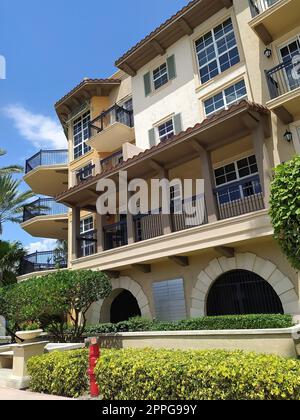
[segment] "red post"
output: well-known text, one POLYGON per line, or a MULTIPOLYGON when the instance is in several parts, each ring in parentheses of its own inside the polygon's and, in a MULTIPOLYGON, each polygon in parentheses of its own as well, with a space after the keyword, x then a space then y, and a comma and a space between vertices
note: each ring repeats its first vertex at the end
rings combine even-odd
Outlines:
POLYGON ((92 398, 98 397, 99 395, 99 388, 96 382, 95 369, 98 360, 100 356, 100 347, 96 338, 92 338, 90 343, 89 352, 89 365, 88 374, 90 378, 90 394, 92 398))

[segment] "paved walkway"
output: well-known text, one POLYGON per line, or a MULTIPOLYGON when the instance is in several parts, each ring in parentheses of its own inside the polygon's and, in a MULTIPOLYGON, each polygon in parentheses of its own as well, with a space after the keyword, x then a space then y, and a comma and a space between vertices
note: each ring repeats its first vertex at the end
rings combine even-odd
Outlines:
POLYGON ((25 391, 21 391, 12 389, 8 389, 0 388, 0 400, 69 400, 68 398, 64 398, 60 397, 52 396, 41 394, 33 393, 25 391))

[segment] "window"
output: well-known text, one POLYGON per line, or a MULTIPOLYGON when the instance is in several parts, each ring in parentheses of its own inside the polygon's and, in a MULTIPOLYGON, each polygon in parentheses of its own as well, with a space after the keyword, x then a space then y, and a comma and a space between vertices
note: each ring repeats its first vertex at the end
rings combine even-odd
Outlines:
POLYGON ((240 62, 240 59, 231 18, 229 18, 223 23, 219 25, 215 28, 196 41, 196 51, 198 60, 201 82, 205 83, 234 65, 240 62))
POLYGON ((88 111, 78 118, 73 122, 73 131, 74 153, 74 159, 76 159, 82 156, 91 150, 91 148, 86 144, 86 140, 90 139, 89 138, 89 128, 90 116, 90 112, 88 111))
POLYGON ((76 172, 76 177, 78 182, 84 181, 92 176, 94 171, 95 165, 91 165, 93 164, 91 163, 85 166, 81 169, 76 172))
POLYGON ((182 193, 182 189, 180 184, 179 183, 170 187, 170 199, 171 209, 174 214, 179 213, 179 214, 182 213, 182 200, 183 202, 182 193))
POLYGON ((236 102, 237 102, 243 98, 247 98, 247 93, 245 84, 244 80, 243 80, 226 89, 218 94, 204 101, 204 104, 206 116, 210 115, 222 109, 227 109, 231 105, 236 102))
POLYGON ((186 319, 186 308, 184 292, 184 286, 183 279, 176 279, 167 281, 153 283, 152 288, 153 288, 153 292, 155 308, 156 319, 160 321, 177 321, 181 320, 186 319))
POLYGON ((81 256, 87 256, 91 255, 95 253, 95 242, 93 241, 94 237, 94 221, 92 216, 90 216, 80 221, 80 234, 83 238, 88 239, 90 238, 92 240, 82 240, 81 243, 81 256))
POLYGON ((174 136, 175 132, 174 131, 174 126, 173 119, 171 119, 158 126, 158 136, 160 141, 162 142, 174 136))
POLYGON ((223 185, 248 176, 258 173, 258 168, 256 159, 255 155, 253 155, 237 161, 227 165, 219 168, 214 171, 215 173, 216 185, 218 186, 223 185))
POLYGON ((168 74, 167 64, 165 63, 163 64, 153 71, 153 81, 155 90, 159 88, 168 82, 169 79, 168 74))

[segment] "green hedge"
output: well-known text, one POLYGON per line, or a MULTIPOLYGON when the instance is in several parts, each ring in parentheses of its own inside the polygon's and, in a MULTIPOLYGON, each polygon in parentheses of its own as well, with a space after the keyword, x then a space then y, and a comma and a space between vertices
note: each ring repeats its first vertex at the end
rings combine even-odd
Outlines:
POLYGON ((88 388, 88 378, 87 374, 88 364, 88 354, 87 350, 74 350, 76 351, 60 352, 55 352, 30 358, 27 364, 29 375, 31 376, 30 389, 33 391, 48 394, 75 398, 83 395, 88 388))
POLYGON ((167 323, 149 320, 141 318, 134 318, 126 322, 122 322, 117 324, 103 324, 86 327, 85 334, 87 336, 111 333, 149 331, 170 331, 193 330, 222 330, 245 329, 259 329, 282 328, 287 328, 293 326, 292 316, 288 315, 244 315, 242 316, 231 316, 209 317, 205 317, 186 320, 174 323, 167 323))
POLYGON ((295 360, 290 360, 270 355, 260 355, 252 353, 218 351, 182 351, 150 350, 116 350, 104 352, 96 367, 96 376, 105 400, 228 400, 300 400, 300 363, 295 360))

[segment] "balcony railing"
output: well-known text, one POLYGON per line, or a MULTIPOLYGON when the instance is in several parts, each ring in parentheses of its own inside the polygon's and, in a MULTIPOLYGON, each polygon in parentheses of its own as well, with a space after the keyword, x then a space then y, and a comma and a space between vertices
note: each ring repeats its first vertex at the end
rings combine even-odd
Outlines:
POLYGON ((68 151, 66 150, 41 150, 33 156, 27 160, 26 161, 26 166, 25 170, 26 174, 38 167, 41 166, 45 166, 60 165, 67 164, 68 160, 68 151))
POLYGON ((52 198, 41 198, 31 203, 24 206, 23 213, 23 223, 35 217, 42 216, 65 215, 68 211, 66 206, 62 204, 58 203, 52 198))
POLYGON ((43 271, 67 268, 67 255, 62 251, 57 251, 53 251, 37 252, 26 256, 22 259, 20 267, 20 275, 30 274, 31 273, 43 271))
POLYGON ((221 187, 216 190, 216 193, 219 210, 219 216, 220 220, 226 219, 249 213, 261 210, 265 208, 264 198, 259 178, 256 176, 247 179, 242 182, 241 181, 230 184, 225 187, 221 187))
POLYGON ((115 153, 100 161, 100 163, 102 171, 107 171, 111 170, 123 162, 123 155, 122 151, 119 151, 115 153))
POLYGON ((94 176, 95 174, 95 165, 94 165, 91 164, 76 172, 76 183, 78 184, 94 176))
POLYGON ((115 105, 90 122, 89 126, 90 128, 90 137, 92 137, 108 128, 108 127, 117 122, 121 123, 129 127, 134 127, 133 111, 124 108, 117 105, 115 105))
POLYGON ((271 99, 274 99, 284 94, 294 90, 300 87, 300 72, 299 70, 298 59, 295 63, 294 59, 290 59, 285 61, 268 71, 266 73, 267 82, 271 99))
POLYGON ((279 2, 281 0, 249 0, 250 7, 252 16, 253 18, 258 15, 265 11, 275 4, 279 2))
POLYGON ((97 251, 97 232, 98 231, 94 230, 93 231, 87 232, 79 236, 78 240, 79 248, 78 246, 79 252, 79 258, 84 257, 92 255, 96 253, 97 251))
POLYGON ((128 244, 127 231, 127 225, 126 220, 124 221, 118 222, 118 223, 106 226, 103 228, 104 236, 104 248, 105 250, 109 250, 117 248, 124 246, 128 244))

